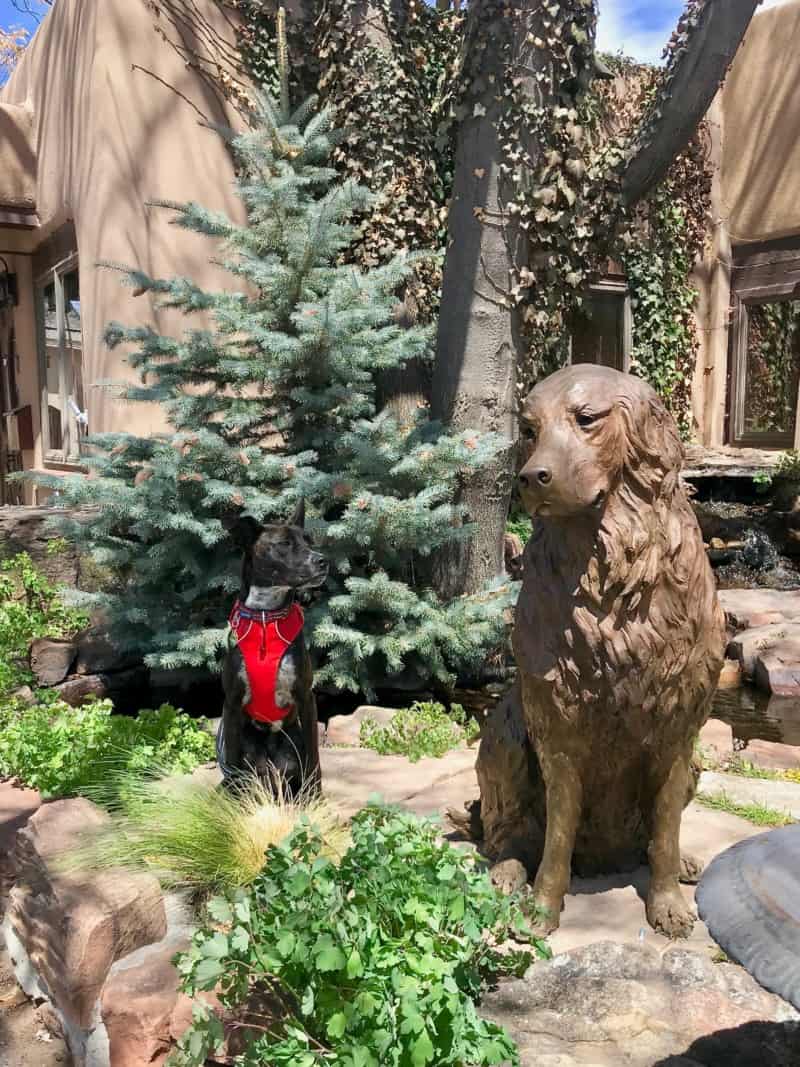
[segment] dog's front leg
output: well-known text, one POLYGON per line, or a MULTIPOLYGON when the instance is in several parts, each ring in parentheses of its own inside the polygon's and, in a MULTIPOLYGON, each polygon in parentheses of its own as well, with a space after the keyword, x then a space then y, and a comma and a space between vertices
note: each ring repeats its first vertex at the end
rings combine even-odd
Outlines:
POLYGON ((670 766, 662 769, 662 777, 657 781, 651 816, 651 832, 648 854, 650 869, 650 885, 647 898, 646 909, 648 921, 655 930, 672 938, 689 937, 696 917, 680 890, 681 860, 679 840, 681 817, 687 794, 691 753, 690 748, 679 752, 670 766))
POLYGON ((534 902, 540 913, 537 925, 543 933, 550 933, 559 926, 561 909, 570 883, 572 856, 582 808, 583 795, 581 775, 577 760, 565 752, 546 753, 538 752, 546 791, 546 822, 544 852, 534 883, 534 902))
MULTIPOLYGON (((243 770, 243 746, 244 708, 250 697, 249 686, 242 656, 238 649, 233 649, 228 652, 223 663, 222 678, 224 697, 222 720, 220 724, 221 740, 218 750, 221 765, 230 770, 239 771, 243 770)), ((222 774, 227 777, 224 769, 222 774)))

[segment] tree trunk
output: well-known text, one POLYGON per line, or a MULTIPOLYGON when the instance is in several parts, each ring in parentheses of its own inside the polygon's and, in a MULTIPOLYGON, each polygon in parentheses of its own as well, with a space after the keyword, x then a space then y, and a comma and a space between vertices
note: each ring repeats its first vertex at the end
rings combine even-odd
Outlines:
POLYGON ((498 131, 506 104, 502 92, 509 64, 532 82, 547 53, 531 45, 542 10, 531 0, 511 0, 507 7, 477 3, 472 6, 467 39, 476 45, 486 42, 479 84, 485 88, 468 98, 470 111, 459 127, 453 195, 449 215, 449 239, 444 268, 442 300, 432 392, 432 414, 456 430, 468 428, 500 434, 508 443, 488 465, 465 483, 460 494, 467 521, 475 525, 474 534, 437 554, 435 581, 443 597, 475 593, 503 572, 503 538, 514 474, 517 433, 515 385, 517 360, 524 350, 521 318, 508 296, 513 272, 528 264, 529 244, 526 232, 515 226, 507 211, 508 201, 515 196, 515 186, 500 174, 504 159, 498 131))

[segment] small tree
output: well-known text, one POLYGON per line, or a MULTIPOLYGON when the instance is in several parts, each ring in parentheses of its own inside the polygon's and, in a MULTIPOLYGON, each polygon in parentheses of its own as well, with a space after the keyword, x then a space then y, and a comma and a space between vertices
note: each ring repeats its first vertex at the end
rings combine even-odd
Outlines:
POLYGON ((225 620, 238 584, 239 560, 220 519, 237 510, 263 521, 282 521, 302 494, 309 507, 309 530, 332 564, 327 596, 310 612, 309 641, 320 657, 319 679, 337 687, 372 692, 380 679, 450 682, 453 672, 478 663, 502 633, 502 594, 442 603, 424 583, 419 559, 459 535, 460 513, 453 503, 459 472, 486 463, 500 442, 468 431, 446 436, 424 417, 405 428, 376 406, 376 376, 430 354, 427 330, 400 328, 393 319, 395 296, 412 264, 402 258, 365 272, 338 262, 356 232, 348 220, 369 205, 370 195, 352 182, 339 182, 327 164, 333 142, 326 113, 312 115, 312 104, 290 115, 285 92, 280 107, 261 99, 253 132, 229 138, 240 164, 239 192, 247 208, 248 225, 240 226, 195 204, 162 204, 176 211, 175 224, 223 242, 224 266, 246 291, 207 292, 186 279, 159 280, 123 267, 130 285, 157 294, 163 306, 207 314, 211 326, 186 329, 181 337, 161 336, 148 327, 109 326, 107 343, 134 345, 129 361, 142 381, 123 390, 125 399, 162 404, 175 433, 150 437, 111 432, 88 439, 90 476, 57 481, 66 504, 100 506, 80 521, 67 521, 68 533, 119 577, 114 592, 81 596, 103 608, 117 640, 155 666, 214 664, 227 640, 225 620))

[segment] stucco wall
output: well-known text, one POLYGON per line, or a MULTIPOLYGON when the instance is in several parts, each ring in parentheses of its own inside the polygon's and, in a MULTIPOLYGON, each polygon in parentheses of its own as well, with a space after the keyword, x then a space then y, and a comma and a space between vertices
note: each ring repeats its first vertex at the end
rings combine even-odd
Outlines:
POLYGON ((722 94, 725 133, 722 166, 722 202, 733 244, 774 239, 800 232, 800 78, 800 0, 794 0, 756 14, 728 74, 722 94))
MULTIPOLYGON (((31 234, 2 232, 0 242, 5 249, 20 247, 30 251, 69 218, 74 220, 79 256, 85 380, 91 432, 120 428, 147 434, 165 427, 158 409, 118 401, 92 383, 131 376, 120 352, 109 353, 101 339, 108 320, 150 324, 168 333, 180 329, 182 319, 174 312, 156 312, 147 297, 134 298, 115 273, 96 267, 100 260, 138 266, 156 276, 188 274, 203 286, 233 287, 233 279, 208 261, 217 249, 210 241, 169 225, 170 212, 145 206, 150 199, 194 200, 241 220, 244 212, 233 191, 234 171, 228 152, 219 136, 201 123, 241 124, 237 115, 210 84, 159 34, 157 26, 179 39, 163 12, 159 19, 143 0, 59 0, 43 23, 0 98, 0 103, 26 105, 34 112, 33 142, 37 156, 36 205, 42 228, 31 234)), ((22 358, 25 401, 33 399, 38 433, 38 386, 32 399, 29 390, 36 377, 35 334, 29 299, 31 259, 18 256, 12 261, 26 294, 17 313, 18 347, 22 358)), ((193 0, 193 7, 203 30, 197 47, 233 48, 235 27, 212 0, 193 0)), ((196 24, 178 27, 186 40, 196 33, 196 24)))

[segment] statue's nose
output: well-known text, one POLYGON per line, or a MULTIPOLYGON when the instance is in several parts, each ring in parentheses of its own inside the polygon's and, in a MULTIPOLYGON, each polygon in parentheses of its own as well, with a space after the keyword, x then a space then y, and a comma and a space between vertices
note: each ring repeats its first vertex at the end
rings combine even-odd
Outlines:
POLYGON ((544 486, 549 485, 552 480, 552 470, 546 467, 540 467, 531 473, 521 472, 519 476, 519 482, 521 487, 526 489, 531 487, 532 481, 544 486))

